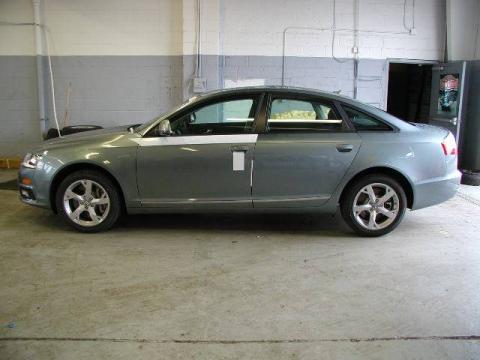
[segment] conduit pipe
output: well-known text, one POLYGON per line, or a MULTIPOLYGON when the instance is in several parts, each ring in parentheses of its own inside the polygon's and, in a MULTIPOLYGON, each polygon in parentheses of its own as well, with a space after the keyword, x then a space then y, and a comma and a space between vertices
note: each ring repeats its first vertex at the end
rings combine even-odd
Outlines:
POLYGON ((358 31, 359 27, 360 15, 359 0, 355 0, 354 7, 354 33, 353 31, 354 37, 354 45, 353 49, 354 65, 354 85, 353 98, 357 100, 358 94, 358 88, 359 66, 359 54, 358 56, 359 48, 359 35, 358 31))
MULTIPOLYGON (((40 28, 41 32, 38 40, 38 33, 35 31, 37 47, 36 53, 37 61, 38 92, 39 112, 40 115, 42 135, 44 135, 47 128, 47 119, 45 113, 45 100, 43 67, 42 56, 43 56, 42 35, 47 33, 46 27, 39 23, 35 22, 28 23, 26 22, 18 22, 0 21, 0 26, 33 26, 36 30, 40 28)), ((47 49, 46 53, 50 72, 50 76, 52 96, 52 100, 55 122, 59 136, 61 137, 56 112, 54 88, 53 75, 51 64, 51 58, 49 54, 48 38, 45 35, 45 40, 47 49)))
POLYGON ((36 53, 37 77, 37 85, 39 109, 39 115, 42 135, 45 136, 48 128, 48 122, 45 109, 45 91, 44 82, 43 59, 43 39, 45 39, 46 50, 49 72, 50 83, 52 99, 52 111, 59 138, 62 137, 57 117, 55 91, 53 73, 50 53, 48 36, 49 36, 48 30, 44 24, 43 26, 41 15, 41 0, 32 0, 32 2, 34 13, 34 23, 35 35, 36 53))
MULTIPOLYGON (((283 32, 282 55, 282 66, 281 85, 285 86, 286 58, 286 53, 287 33, 291 30, 307 30, 323 32, 324 31, 328 31, 332 32, 332 58, 339 62, 344 62, 349 60, 341 60, 335 57, 334 48, 335 32, 352 32, 354 35, 354 46, 356 50, 352 59, 351 59, 354 63, 354 99, 357 95, 358 73, 358 42, 360 33, 375 34, 407 35, 413 35, 414 24, 414 20, 411 28, 407 28, 405 19, 406 13, 406 0, 405 2, 403 18, 405 27, 407 31, 396 32, 390 31, 385 31, 367 30, 359 29, 359 20, 360 16, 359 11, 359 1, 355 0, 354 7, 355 5, 354 14, 354 29, 346 28, 336 28, 336 16, 335 12, 336 6, 336 0, 333 0, 333 17, 332 26, 320 28, 312 27, 294 26, 286 27, 283 32)), ((414 19, 415 5, 415 0, 413 0, 413 8, 412 19, 414 19)))
POLYGON ((378 31, 372 30, 363 30, 361 29, 357 30, 346 28, 338 28, 334 29, 330 27, 325 28, 305 27, 295 26, 291 26, 284 29, 283 34, 282 59, 282 85, 284 85, 285 71, 285 64, 287 35, 290 30, 301 30, 324 31, 347 32, 367 33, 376 34, 383 34, 404 35, 410 35, 410 33, 405 31, 405 32, 378 31))
POLYGON ((202 41, 201 37, 202 27, 201 21, 202 15, 202 4, 201 0, 197 0, 196 11, 197 9, 197 26, 196 47, 197 54, 196 58, 196 62, 195 77, 201 77, 202 73, 202 64, 201 51, 202 53, 201 45, 202 41))
POLYGON ((37 79, 37 86, 40 127, 42 136, 46 135, 48 126, 46 117, 45 104, 45 91, 44 82, 43 59, 43 43, 42 32, 41 23, 42 25, 41 16, 41 0, 32 0, 34 19, 35 42, 36 50, 36 57, 37 79))

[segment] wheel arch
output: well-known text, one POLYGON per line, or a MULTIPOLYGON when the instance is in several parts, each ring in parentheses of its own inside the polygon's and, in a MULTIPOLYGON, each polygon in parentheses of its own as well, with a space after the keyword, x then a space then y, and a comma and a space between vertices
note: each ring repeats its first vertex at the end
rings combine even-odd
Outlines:
POLYGON ((49 198, 51 208, 56 214, 57 212, 55 197, 56 199, 56 193, 60 184, 67 176, 76 171, 83 170, 92 170, 101 173, 110 179, 117 189, 121 198, 122 210, 125 210, 125 200, 124 193, 120 184, 114 176, 108 170, 101 166, 91 163, 79 162, 81 163, 74 163, 66 166, 60 169, 55 175, 50 185, 49 198))
POLYGON ((404 190, 407 198, 407 208, 412 209, 414 202, 414 194, 413 187, 409 179, 403 174, 399 171, 395 169, 389 167, 381 166, 376 166, 378 167, 373 167, 362 170, 350 179, 343 188, 339 199, 339 203, 341 204, 346 193, 348 188, 356 181, 361 178, 367 175, 374 174, 381 174, 389 176, 398 181, 404 190))

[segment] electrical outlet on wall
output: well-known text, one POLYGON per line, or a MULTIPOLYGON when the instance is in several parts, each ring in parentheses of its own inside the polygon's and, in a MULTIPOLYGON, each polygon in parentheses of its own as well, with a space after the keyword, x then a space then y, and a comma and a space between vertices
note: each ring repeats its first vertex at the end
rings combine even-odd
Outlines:
POLYGON ((202 93, 206 91, 207 89, 207 82, 206 78, 202 78, 197 77, 193 78, 193 92, 196 93, 202 93))

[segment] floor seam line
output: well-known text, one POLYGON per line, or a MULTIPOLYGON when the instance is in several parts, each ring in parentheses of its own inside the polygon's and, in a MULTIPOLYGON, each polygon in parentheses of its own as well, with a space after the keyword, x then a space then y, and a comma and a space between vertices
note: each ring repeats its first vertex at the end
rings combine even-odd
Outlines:
POLYGON ((460 190, 457 194, 457 196, 466 201, 476 206, 480 207, 480 201, 473 197, 467 194, 463 193, 460 190))
POLYGON ((354 338, 341 338, 307 339, 268 339, 236 340, 217 340, 173 339, 159 339, 137 338, 92 338, 58 337, 0 337, 0 341, 43 341, 88 342, 110 342, 166 344, 225 344, 271 344, 294 343, 311 343, 334 342, 363 342, 408 341, 430 341, 434 340, 475 341, 480 341, 480 335, 462 335, 458 336, 410 336, 388 337, 354 338))

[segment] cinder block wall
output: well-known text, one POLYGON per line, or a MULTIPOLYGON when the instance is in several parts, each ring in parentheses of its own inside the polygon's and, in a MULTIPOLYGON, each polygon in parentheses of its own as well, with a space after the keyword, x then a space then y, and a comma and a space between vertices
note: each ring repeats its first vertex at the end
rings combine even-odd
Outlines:
MULTIPOLYGON (((57 115, 62 125, 64 116, 67 87, 71 88, 68 124, 96 124, 107 126, 143 122, 179 103, 192 94, 192 78, 195 72, 197 27, 196 0, 83 0, 43 0, 43 21, 48 26, 57 101, 57 115)), ((312 29, 329 28, 333 25, 333 0, 202 0, 201 40, 202 76, 206 78, 208 89, 245 85, 282 84, 282 53, 286 55, 283 82, 288 85, 312 87, 353 96, 353 54, 354 38, 352 32, 337 32, 332 52, 332 32, 312 29), (286 27, 303 27, 288 29, 283 42, 286 27)), ((434 60, 443 60, 445 25, 445 4, 443 0, 416 0, 414 35, 405 34, 403 10, 404 0, 359 0, 358 29, 379 32, 360 32, 358 36, 359 76, 357 98, 379 107, 386 105, 387 58, 434 60)), ((37 99, 34 30, 32 26, 10 26, 0 25, 0 156, 20 155, 41 138, 37 99)), ((31 0, 1 0, 0 5, 0 21, 17 22, 33 22, 33 13, 31 0)), ((355 23, 355 0, 336 0, 336 27, 352 29, 355 23)), ((412 1, 407 1, 406 25, 412 26, 412 1)), ((47 96, 46 103, 48 119, 53 127, 51 98, 47 96)), ((49 86, 46 80, 45 91, 49 94, 49 86)))

